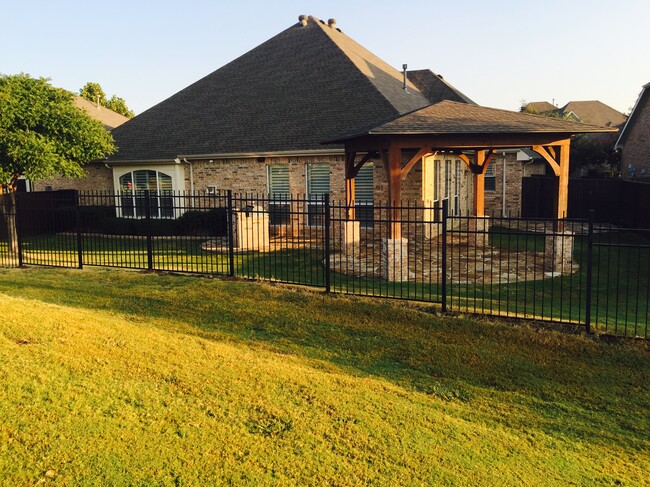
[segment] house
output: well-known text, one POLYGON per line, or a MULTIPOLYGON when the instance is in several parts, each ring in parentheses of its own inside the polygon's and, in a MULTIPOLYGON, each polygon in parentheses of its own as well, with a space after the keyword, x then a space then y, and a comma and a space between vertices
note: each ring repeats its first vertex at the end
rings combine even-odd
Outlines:
MULTIPOLYGON (((453 118, 459 107, 480 107, 440 76, 429 70, 398 71, 343 33, 333 18, 326 22, 303 14, 296 24, 112 131, 119 151, 106 160, 88 165, 84 182, 70 181, 57 186, 121 192, 126 199, 141 189, 155 192, 159 209, 173 201, 163 196, 171 190, 212 193, 225 189, 242 194, 268 194, 272 204, 289 194, 305 194, 309 205, 315 205, 326 193, 332 201, 354 202, 362 214, 371 214, 375 204, 387 202, 395 181, 390 181, 386 159, 375 151, 359 152, 359 164, 347 159, 344 143, 322 144, 344 134, 390 121, 428 106, 452 103, 439 113, 453 118)), ((402 150, 403 164, 409 161, 399 185, 400 201, 413 204, 440 205, 447 199, 451 214, 467 214, 475 207, 475 180, 467 153, 478 155, 476 146, 456 147, 417 159, 418 151, 402 150)), ((518 114, 507 128, 518 133, 516 140, 529 141, 524 132, 539 129, 558 134, 557 140, 566 145, 564 134, 584 131, 577 124, 518 114)), ((517 175, 508 179, 509 193, 516 194, 524 168, 516 145, 498 144, 500 155, 518 167, 517 175)), ((496 201, 503 200, 503 180, 497 180, 499 154, 492 151, 486 159, 498 162, 481 166, 496 201)), ((481 130, 500 130, 499 122, 512 115, 478 108, 465 120, 470 127, 474 116, 484 117, 481 130)), ((557 174, 560 166, 554 151, 541 150, 557 174)), ((277 227, 284 223, 271 217, 271 225, 277 227)), ((158 214, 175 215, 170 207, 158 214)), ((461 129, 455 136, 465 136, 461 129)))
MULTIPOLYGON (((76 181, 65 183, 83 189, 127 191, 133 189, 215 192, 228 189, 238 193, 268 193, 273 197, 288 194, 306 194, 307 198, 316 198, 327 192, 334 201, 345 198, 344 153, 342 144, 323 145, 322 141, 356 128, 381 122, 445 99, 466 103, 472 102, 440 76, 428 70, 399 71, 344 34, 333 19, 326 22, 311 16, 300 16, 299 22, 207 76, 113 130, 118 152, 104 161, 87 165, 88 176, 83 184, 76 181)), ((450 153, 441 163, 445 168, 438 173, 436 196, 456 199, 455 211, 467 211, 470 205, 466 164, 450 153)), ((386 198, 386 178, 380 162, 376 160, 364 165, 357 180, 355 199, 359 205, 367 206, 386 198)), ((422 171, 418 166, 405 182, 403 198, 423 202, 422 171)))
POLYGON ((621 131, 615 146, 615 148, 621 152, 621 172, 623 177, 628 178, 641 178, 650 176, 650 83, 644 85, 641 92, 625 125, 621 131))
POLYGON ((625 115, 611 107, 597 100, 591 100, 587 101, 571 101, 560 108, 546 101, 528 103, 521 109, 532 113, 554 116, 588 124, 606 127, 617 127, 623 125, 626 120, 625 115))

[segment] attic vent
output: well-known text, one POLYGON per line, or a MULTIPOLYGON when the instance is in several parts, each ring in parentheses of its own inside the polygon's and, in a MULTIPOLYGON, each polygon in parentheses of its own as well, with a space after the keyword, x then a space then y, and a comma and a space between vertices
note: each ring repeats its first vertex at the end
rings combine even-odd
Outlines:
POLYGON ((329 20, 328 18, 328 24, 330 28, 336 28, 336 20, 334 18, 330 18, 329 20))
POLYGON ((307 25, 308 21, 308 16, 306 15, 300 15, 298 19, 299 21, 303 27, 307 25))

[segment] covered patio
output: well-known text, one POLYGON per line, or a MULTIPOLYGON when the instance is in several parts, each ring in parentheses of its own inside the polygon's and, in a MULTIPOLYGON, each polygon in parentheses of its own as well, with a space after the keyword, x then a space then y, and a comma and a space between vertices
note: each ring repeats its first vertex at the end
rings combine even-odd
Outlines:
POLYGON ((388 200, 391 208, 389 218, 389 234, 382 241, 383 278, 392 281, 408 281, 408 236, 402 232, 402 182, 415 165, 427 158, 444 153, 452 153, 465 162, 472 175, 473 185, 472 214, 475 218, 469 220, 482 248, 489 224, 484 210, 485 174, 496 151, 503 149, 529 148, 541 155, 550 167, 557 180, 557 198, 554 202, 553 214, 556 219, 553 236, 547 238, 545 252, 550 272, 560 272, 571 267, 572 235, 564 232, 563 220, 567 214, 568 189, 570 160, 569 156, 571 137, 576 134, 615 132, 615 128, 594 126, 571 121, 448 101, 442 101, 375 126, 350 133, 325 142, 331 144, 345 144, 346 219, 343 232, 344 248, 352 248, 360 241, 360 223, 355 217, 355 205, 354 196, 355 178, 364 164, 375 157, 382 161, 388 184, 388 200))

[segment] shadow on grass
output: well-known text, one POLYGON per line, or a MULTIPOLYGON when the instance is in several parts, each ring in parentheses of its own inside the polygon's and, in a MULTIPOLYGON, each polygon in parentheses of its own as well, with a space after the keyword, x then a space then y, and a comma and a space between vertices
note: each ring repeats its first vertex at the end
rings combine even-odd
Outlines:
POLYGON ((300 356, 354 375, 379 377, 405 388, 450 401, 469 403, 464 414, 471 421, 473 409, 482 409, 492 421, 522 428, 538 427, 546 432, 638 447, 650 441, 650 420, 642 412, 650 409, 650 394, 645 387, 650 377, 650 363, 647 352, 628 344, 607 344, 582 336, 571 336, 540 329, 454 318, 443 318, 392 303, 288 290, 265 284, 134 272, 96 271, 85 272, 53 269, 0 270, 0 293, 74 307, 103 310, 135 318, 136 323, 145 321, 171 331, 185 333, 212 340, 228 339, 252 347, 300 356))

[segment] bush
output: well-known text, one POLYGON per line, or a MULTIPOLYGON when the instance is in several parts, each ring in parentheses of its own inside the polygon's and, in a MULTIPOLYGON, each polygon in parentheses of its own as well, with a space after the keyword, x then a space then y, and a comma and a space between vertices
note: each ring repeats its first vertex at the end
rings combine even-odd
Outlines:
POLYGON ((186 211, 182 216, 177 219, 179 230, 182 235, 204 236, 225 236, 227 233, 227 212, 226 208, 216 208, 207 210, 194 210, 186 211))

